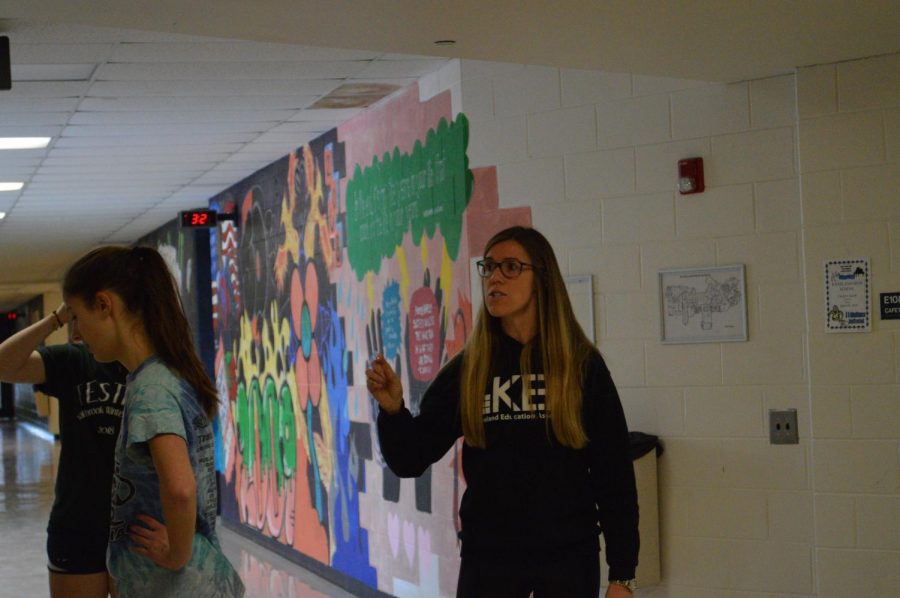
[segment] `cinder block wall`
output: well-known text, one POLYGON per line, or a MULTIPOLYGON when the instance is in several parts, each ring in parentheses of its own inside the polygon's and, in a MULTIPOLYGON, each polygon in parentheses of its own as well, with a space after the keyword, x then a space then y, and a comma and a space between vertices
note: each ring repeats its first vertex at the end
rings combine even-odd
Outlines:
POLYGON ((660 435, 667 449, 659 464, 663 585, 639 591, 644 597, 831 596, 889 595, 899 585, 898 480, 900 326, 874 318, 872 333, 824 335, 822 261, 836 257, 870 257, 875 293, 900 289, 900 58, 894 56, 801 70, 796 74, 728 84, 462 60, 421 81, 423 92, 452 89, 455 109, 470 118, 469 166, 497 166, 501 207, 531 206, 535 226, 550 237, 565 273, 594 275, 596 337, 621 393, 631 429, 660 435), (750 342, 663 346, 659 341, 658 269, 745 263, 750 342), (769 408, 798 408, 801 444, 775 447, 768 442, 767 413, 769 408), (683 197, 675 191, 677 159, 696 156, 704 158, 707 191, 683 197))
POLYGON ((900 432, 900 321, 880 321, 876 314, 870 334, 824 334, 823 261, 843 257, 867 257, 871 261, 873 309, 877 315, 879 293, 900 291, 900 54, 803 69, 797 75, 803 231, 809 320, 809 362, 813 433, 811 480, 816 561, 820 596, 894 596, 900 586, 900 509, 898 459, 900 432))

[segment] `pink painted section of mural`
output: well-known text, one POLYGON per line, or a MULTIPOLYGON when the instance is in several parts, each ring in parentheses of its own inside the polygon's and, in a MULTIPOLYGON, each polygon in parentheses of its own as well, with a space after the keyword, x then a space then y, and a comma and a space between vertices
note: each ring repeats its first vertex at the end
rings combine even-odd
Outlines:
POLYGON ((396 147, 403 153, 410 153, 416 141, 423 142, 425 133, 443 118, 450 120, 452 116, 451 100, 449 92, 442 93, 423 103, 419 103, 419 89, 416 83, 400 92, 388 101, 372 108, 338 127, 338 137, 343 140, 353 140, 352 144, 347 144, 346 153, 347 173, 352 173, 357 165, 364 167, 372 163, 373 158, 379 158, 396 147))
POLYGON ((473 189, 473 195, 465 215, 465 230, 468 236, 468 251, 470 256, 480 256, 489 239, 497 232, 512 226, 532 226, 531 209, 527 207, 500 209, 497 177, 495 167, 474 170, 475 183, 473 189))

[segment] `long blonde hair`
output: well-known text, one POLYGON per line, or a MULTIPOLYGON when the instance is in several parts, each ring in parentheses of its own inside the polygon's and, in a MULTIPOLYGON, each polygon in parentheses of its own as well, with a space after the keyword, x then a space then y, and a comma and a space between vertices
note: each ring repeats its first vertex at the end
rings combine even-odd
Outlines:
MULTIPOLYGON (((526 379, 531 369, 533 351, 538 350, 544 370, 545 394, 545 411, 548 415, 548 428, 562 445, 574 448, 582 448, 588 441, 582 421, 582 383, 588 360, 597 352, 582 330, 575 317, 553 249, 545 237, 535 229, 517 226, 500 231, 489 240, 484 250, 485 256, 494 245, 506 241, 515 241, 526 251, 533 265, 538 318, 537 335, 525 345, 520 358, 521 379, 526 379)), ((466 444, 485 449, 486 443, 483 416, 484 398, 494 354, 502 330, 499 319, 491 316, 482 302, 473 331, 463 351, 460 387, 461 421, 466 444)))

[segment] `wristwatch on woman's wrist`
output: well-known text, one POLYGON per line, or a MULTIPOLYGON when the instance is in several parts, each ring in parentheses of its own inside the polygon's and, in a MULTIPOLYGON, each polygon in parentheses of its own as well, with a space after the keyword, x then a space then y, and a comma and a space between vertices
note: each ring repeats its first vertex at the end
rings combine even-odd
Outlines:
POLYGON ((626 580, 609 580, 610 585, 618 585, 622 586, 626 588, 632 592, 636 591, 637 587, 635 579, 630 579, 626 580))

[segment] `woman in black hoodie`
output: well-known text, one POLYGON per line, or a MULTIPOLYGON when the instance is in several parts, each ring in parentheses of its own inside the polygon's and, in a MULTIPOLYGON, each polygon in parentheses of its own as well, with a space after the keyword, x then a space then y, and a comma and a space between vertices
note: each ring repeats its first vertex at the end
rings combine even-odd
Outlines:
POLYGON ((423 397, 418 417, 404 407, 402 382, 381 354, 366 372, 368 390, 379 403, 378 428, 382 452, 389 467, 400 477, 415 477, 441 458, 459 437, 464 437, 463 466, 467 487, 460 506, 462 555, 457 597, 551 597, 555 596, 595 598, 599 593, 598 533, 604 533, 610 570, 607 598, 629 598, 633 593, 639 543, 637 498, 626 423, 618 395, 603 359, 577 324, 552 247, 543 235, 531 228, 511 227, 492 236, 478 265, 485 299, 464 350, 444 366, 423 397))

